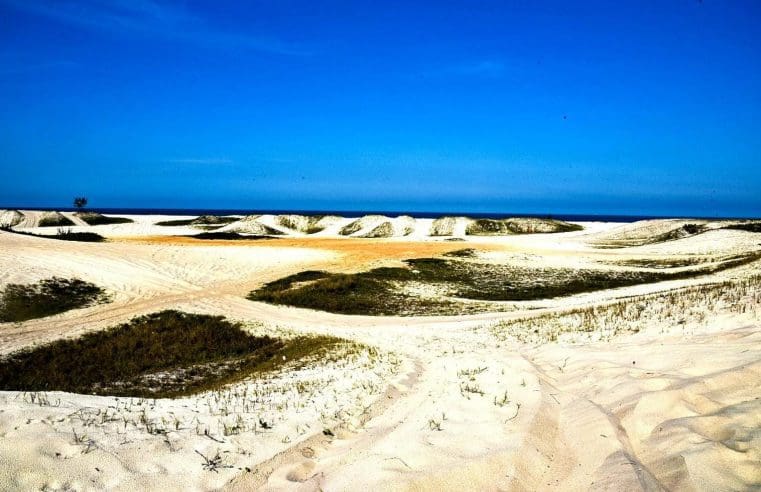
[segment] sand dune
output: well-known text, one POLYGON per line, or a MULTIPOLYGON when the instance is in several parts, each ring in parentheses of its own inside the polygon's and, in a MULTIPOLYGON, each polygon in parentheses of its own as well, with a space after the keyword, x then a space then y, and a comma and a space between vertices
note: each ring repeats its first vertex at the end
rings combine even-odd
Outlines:
MULTIPOLYGON (((0 487, 7 490, 49 489, 265 490, 444 490, 482 489, 543 490, 753 490, 761 487, 758 386, 761 382, 761 292, 754 283, 740 300, 711 301, 710 310, 697 295, 683 311, 696 314, 681 320, 678 313, 663 314, 665 303, 645 300, 630 331, 623 325, 597 341, 583 330, 576 336, 522 342, 499 334, 498 322, 513 320, 531 330, 530 318, 623 301, 691 285, 746 281, 761 272, 758 261, 703 278, 665 282, 521 304, 509 312, 463 316, 406 318, 339 315, 246 301, 245 294, 266 282, 304 270, 355 271, 382 265, 398 265, 401 258, 434 256, 463 246, 477 249, 477 260, 520 265, 619 268, 609 262, 639 258, 684 258, 757 251, 758 233, 717 229, 670 241, 616 249, 597 249, 598 238, 611 233, 633 238, 638 225, 585 224, 586 230, 565 234, 466 238, 466 246, 429 237, 431 229, 465 236, 466 220, 416 221, 410 237, 396 237, 412 224, 407 218, 373 217, 352 234, 367 234, 388 221, 394 235, 384 239, 341 239, 337 231, 355 219, 336 219, 314 238, 302 233, 304 221, 295 217, 287 229, 277 217, 249 217, 229 225, 257 231, 278 227, 288 239, 230 244, 179 238, 152 239, 159 234, 182 234, 193 229, 154 227, 155 217, 135 217, 135 223, 91 227, 113 239, 106 243, 70 243, 0 232, 0 285, 31 282, 54 275, 75 276, 102 286, 114 296, 113 302, 18 324, 0 324, 0 353, 7 354, 24 347, 105 328, 139 315, 170 308, 221 315, 245 321, 254 332, 327 333, 375 347, 379 357, 285 371, 271 380, 240 383, 224 391, 173 400, 144 400, 59 393, 0 392, 0 487), (225 433, 238 417, 252 425, 260 418, 274 422, 272 429, 225 433), (211 472, 203 463, 218 454, 224 467, 211 472), (296 392, 296 383, 313 389, 296 392)), ((674 229, 673 222, 649 225, 635 237, 651 237, 674 229)))
POLYGON ((441 217, 434 220, 431 226, 429 234, 432 236, 456 236, 461 237, 465 235, 465 230, 470 220, 465 217, 441 217))
POLYGON ((220 232, 235 232, 253 235, 281 235, 286 234, 285 230, 274 222, 274 217, 270 216, 251 215, 242 218, 241 220, 234 222, 217 230, 220 232))
POLYGON ((659 220, 644 220, 620 226, 589 237, 595 244, 602 247, 632 247, 678 240, 699 235, 726 228, 731 228, 739 224, 753 223, 755 221, 733 220, 672 219, 663 219, 659 220))
POLYGON ((308 216, 302 215, 292 215, 280 215, 276 217, 276 222, 283 227, 305 234, 315 234, 323 232, 336 226, 344 220, 341 217, 328 215, 323 216, 321 215, 308 216))
MULTIPOLYGON (((335 216, 286 214, 282 215, 263 214, 241 217, 233 221, 213 216, 187 217, 144 215, 128 215, 119 217, 133 221, 126 224, 104 224, 92 225, 99 234, 106 236, 163 235, 191 235, 199 232, 198 228, 206 226, 220 226, 215 228, 218 232, 234 232, 245 235, 264 236, 288 236, 299 237, 307 235, 359 238, 401 238, 420 239, 450 237, 462 239, 469 235, 501 235, 547 233, 557 232, 559 227, 566 227, 566 223, 544 219, 519 218, 509 219, 485 219, 477 220, 465 217, 441 217, 437 219, 415 218, 408 215, 393 217, 378 215, 367 215, 357 218, 335 216), (170 221, 187 220, 187 224, 173 224, 169 227, 159 226, 155 224, 170 221), (499 224, 499 230, 489 230, 488 224, 499 224)), ((83 218, 105 217, 90 211, 87 217, 70 212, 3 211, 0 224, 15 222, 15 227, 41 233, 50 233, 44 229, 35 231, 43 223, 73 227, 73 231, 83 233, 89 225, 83 218)))
POLYGON ((7 227, 12 227, 17 225, 21 223, 24 219, 24 215, 17 210, 0 210, 0 226, 7 227))

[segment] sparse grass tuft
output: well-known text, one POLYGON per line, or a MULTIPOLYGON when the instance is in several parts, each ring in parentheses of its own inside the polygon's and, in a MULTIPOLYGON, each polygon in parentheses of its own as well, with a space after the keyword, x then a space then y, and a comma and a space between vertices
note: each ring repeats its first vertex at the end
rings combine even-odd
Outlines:
POLYGON ((0 297, 0 322, 19 322, 48 316, 102 302, 107 302, 108 298, 103 289, 91 283, 76 279, 68 279, 54 277, 42 280, 35 284, 10 284, 6 286, 0 297))
POLYGON ((86 334, 76 339, 66 339, 14 353, 0 361, 0 389, 26 391, 65 391, 91 394, 145 397, 175 397, 218 388, 256 374, 280 370, 283 366, 314 357, 324 357, 342 340, 326 336, 299 336, 289 340, 267 336, 255 336, 246 332, 240 324, 229 321, 222 317, 191 314, 174 311, 164 311, 138 318, 106 330, 86 334))

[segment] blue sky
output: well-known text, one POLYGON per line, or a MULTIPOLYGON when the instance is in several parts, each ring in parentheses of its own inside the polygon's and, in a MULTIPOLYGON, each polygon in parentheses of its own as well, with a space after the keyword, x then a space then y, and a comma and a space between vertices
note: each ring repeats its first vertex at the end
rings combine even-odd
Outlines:
POLYGON ((86 194, 94 207, 158 207, 646 214, 761 216, 761 2, 708 0, 563 2, 520 1, 468 2, 306 2, 287 0, 220 2, 121 0, 0 0, 0 205, 69 206, 72 196, 86 194))

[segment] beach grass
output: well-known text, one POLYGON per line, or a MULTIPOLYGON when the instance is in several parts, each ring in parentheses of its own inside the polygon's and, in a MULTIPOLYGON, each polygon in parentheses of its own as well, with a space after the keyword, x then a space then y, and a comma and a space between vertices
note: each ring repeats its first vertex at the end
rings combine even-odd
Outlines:
POLYGON ((0 389, 22 391, 64 391, 76 393, 142 397, 177 397, 219 388, 257 374, 266 374, 307 359, 320 358, 343 341, 335 337, 310 335, 288 339, 248 333, 242 325, 219 316, 192 314, 169 310, 135 318, 128 322, 105 330, 85 334, 75 339, 64 339, 11 354, 0 361, 0 389))

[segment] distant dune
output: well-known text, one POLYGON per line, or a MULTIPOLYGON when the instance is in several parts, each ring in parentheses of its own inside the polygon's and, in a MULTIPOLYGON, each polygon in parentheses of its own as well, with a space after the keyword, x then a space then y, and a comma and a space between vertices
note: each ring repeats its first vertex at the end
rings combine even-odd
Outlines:
POLYGON ((218 232, 235 232, 244 234, 259 235, 282 235, 286 233, 262 222, 261 220, 263 216, 257 215, 248 215, 237 221, 231 223, 219 229, 218 232))
POLYGON ((12 227, 17 225, 24 220, 24 215, 20 212, 16 210, 0 210, 0 226, 5 227, 12 227))
POLYGON ((502 235, 517 234, 550 233, 567 232, 581 230, 581 226, 562 221, 551 219, 529 218, 508 218, 506 219, 476 219, 471 221, 466 228, 466 234, 471 235, 502 235))
POLYGON ((288 229, 305 234, 315 234, 321 232, 334 225, 342 221, 341 217, 329 215, 303 215, 290 214, 286 215, 279 215, 275 217, 276 224, 288 229))
POLYGON ((645 220, 623 225, 593 236, 591 238, 594 245, 604 248, 616 248, 642 246, 667 242, 686 238, 721 229, 754 231, 757 227, 761 228, 761 221, 745 220, 716 220, 694 219, 655 219, 653 220, 645 220))
POLYGON ((0 224, 20 228, 33 228, 51 226, 86 227, 95 225, 109 226, 114 234, 121 232, 132 236, 139 230, 141 234, 165 234, 189 233, 195 229, 213 229, 219 232, 233 232, 244 235, 297 236, 311 235, 365 238, 423 238, 447 237, 455 239, 467 236, 495 236, 521 234, 566 232, 581 230, 581 226, 557 220, 534 218, 482 218, 476 219, 463 216, 444 216, 436 219, 418 218, 407 215, 392 217, 375 214, 370 214, 355 218, 332 215, 272 214, 237 216, 202 215, 197 217, 148 215, 123 217, 106 216, 96 212, 74 212, 1 210, 0 215, 0 224), (128 223, 134 223, 134 227, 127 227, 128 223))

